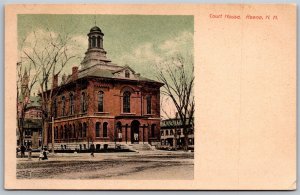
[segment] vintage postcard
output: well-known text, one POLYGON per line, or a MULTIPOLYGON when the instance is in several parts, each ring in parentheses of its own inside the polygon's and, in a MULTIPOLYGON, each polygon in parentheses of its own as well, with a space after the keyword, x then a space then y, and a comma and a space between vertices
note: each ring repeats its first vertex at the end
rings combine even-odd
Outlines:
POLYGON ((195 4, 107 5, 101 4, 27 5, 6 5, 5 12, 5 189, 22 189, 131 190, 216 190, 229 189, 266 190, 271 189, 292 190, 296 188, 296 6, 287 4, 267 5, 227 4, 195 4))

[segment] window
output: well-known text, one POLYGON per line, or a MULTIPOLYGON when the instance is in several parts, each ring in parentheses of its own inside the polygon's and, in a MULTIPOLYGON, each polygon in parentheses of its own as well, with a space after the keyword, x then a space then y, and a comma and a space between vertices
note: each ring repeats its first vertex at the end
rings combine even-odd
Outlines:
POLYGON ((74 96, 71 92, 70 94, 70 115, 73 115, 74 113, 74 96))
POLYGON ((100 37, 98 35, 97 40, 97 46, 99 49, 100 45, 100 37))
POLYGON ((68 130, 66 124, 64 127, 64 139, 68 139, 68 130))
POLYGON ((103 40, 100 36, 99 38, 100 42, 100 48, 103 48, 103 40))
POLYGON ((68 133, 68 138, 73 138, 73 131, 71 123, 69 126, 68 133))
MULTIPOLYGON (((54 100, 53 106, 54 110, 54 116, 56 119, 57 115, 57 101, 55 98, 54 100)), ((38 117, 41 117, 41 113, 38 113, 38 117)))
POLYGON ((73 138, 76 138, 76 133, 75 124, 73 124, 73 138))
POLYGON ((87 135, 87 124, 85 123, 83 123, 83 129, 82 136, 85 138, 87 135))
POLYGON ((179 135, 181 135, 181 130, 177 130, 177 135, 181 136, 179 135))
POLYGON ((81 112, 84 113, 86 112, 86 95, 83 91, 81 97, 81 112))
POLYGON ((151 137, 154 137, 155 136, 155 132, 156 124, 152 124, 151 127, 151 137))
POLYGON ((107 137, 107 128, 108 124, 109 123, 105 122, 103 124, 103 137, 107 137))
POLYGON ((126 78, 130 78, 130 74, 129 70, 125 70, 125 76, 126 78))
POLYGON ((174 135, 174 132, 171 128, 170 133, 170 135, 174 135))
POLYGON ((147 114, 151 114, 151 96, 147 96, 146 100, 147 102, 147 114))
POLYGON ((164 135, 164 131, 162 129, 161 134, 162 137, 164 135))
POLYGON ((131 93, 129 91, 125 91, 123 95, 123 112, 126 113, 130 113, 130 97, 131 93))
POLYGON ((100 122, 97 122, 95 127, 95 131, 96 137, 100 137, 100 122))
POLYGON ((32 134, 31 135, 31 130, 27 129, 25 131, 25 136, 31 136, 32 134))
POLYGON ((92 48, 96 47, 96 37, 92 37, 92 48))
POLYGON ((61 126, 60 129, 60 139, 63 139, 63 126, 61 126))
POLYGON ((167 129, 166 131, 166 135, 169 135, 169 131, 167 129))
POLYGON ((82 124, 80 122, 79 127, 79 137, 82 138, 82 124))
POLYGON ((55 130, 54 134, 55 132, 54 137, 56 139, 58 139, 58 126, 57 128, 56 126, 55 130))
POLYGON ((103 102, 104 92, 103 91, 99 91, 98 94, 98 112, 103 112, 104 108, 103 110, 103 102))
POLYGON ((62 96, 62 116, 65 116, 65 96, 62 96))

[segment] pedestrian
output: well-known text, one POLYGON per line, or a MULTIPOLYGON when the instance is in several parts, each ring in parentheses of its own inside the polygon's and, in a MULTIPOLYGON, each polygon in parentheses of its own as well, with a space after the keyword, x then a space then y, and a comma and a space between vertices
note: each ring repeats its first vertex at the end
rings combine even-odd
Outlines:
POLYGON ((44 149, 43 152, 43 156, 42 160, 48 160, 47 153, 46 149, 44 149))
POLYGON ((21 145, 21 158, 25 157, 25 153, 26 149, 24 145, 21 145))
POLYGON ((39 155, 39 162, 43 157, 43 152, 42 149, 39 155))
POLYGON ((95 148, 94 144, 91 144, 90 150, 91 152, 91 156, 94 157, 94 152, 95 148))

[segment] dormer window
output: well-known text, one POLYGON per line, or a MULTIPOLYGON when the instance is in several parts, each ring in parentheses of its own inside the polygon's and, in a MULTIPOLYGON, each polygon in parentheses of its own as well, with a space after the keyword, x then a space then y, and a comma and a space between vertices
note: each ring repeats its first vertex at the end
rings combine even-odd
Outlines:
POLYGON ((130 78, 130 74, 129 70, 125 70, 125 76, 126 78, 130 78))

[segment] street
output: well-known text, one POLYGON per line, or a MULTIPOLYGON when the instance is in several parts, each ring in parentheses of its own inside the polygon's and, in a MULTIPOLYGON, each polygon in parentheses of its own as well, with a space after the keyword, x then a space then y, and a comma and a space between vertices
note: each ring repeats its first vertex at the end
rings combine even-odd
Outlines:
POLYGON ((64 153, 58 153, 53 155, 49 154, 49 160, 43 160, 39 161, 37 157, 30 160, 26 158, 17 158, 17 178, 20 179, 142 179, 193 179, 194 171, 194 154, 190 152, 176 151, 157 151, 147 151, 119 153, 95 153, 95 157, 91 157, 89 153, 72 153, 68 154, 64 153))

